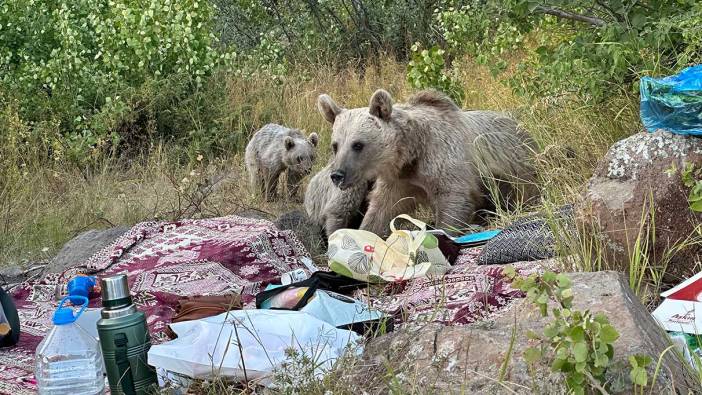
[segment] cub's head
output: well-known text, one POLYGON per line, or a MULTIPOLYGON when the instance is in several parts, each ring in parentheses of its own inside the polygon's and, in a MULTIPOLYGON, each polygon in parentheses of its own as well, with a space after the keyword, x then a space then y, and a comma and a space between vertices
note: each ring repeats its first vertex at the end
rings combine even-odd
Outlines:
POLYGON ((368 108, 345 109, 338 106, 331 97, 325 94, 318 96, 318 109, 325 119, 333 125, 332 142, 332 150, 334 157, 331 176, 332 182, 342 190, 350 187, 376 178, 380 165, 385 162, 384 146, 382 132, 389 122, 392 115, 392 99, 389 93, 384 90, 378 90, 372 95, 368 108))
POLYGON ((299 173, 308 174, 311 170, 316 157, 316 150, 319 139, 317 133, 311 133, 306 139, 303 134, 298 131, 294 131, 284 137, 283 142, 284 146, 283 161, 287 168, 299 173))

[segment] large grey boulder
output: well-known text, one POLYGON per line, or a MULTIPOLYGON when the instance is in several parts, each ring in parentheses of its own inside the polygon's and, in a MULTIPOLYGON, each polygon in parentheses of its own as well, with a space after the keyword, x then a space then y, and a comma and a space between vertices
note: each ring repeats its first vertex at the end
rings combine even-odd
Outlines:
POLYGON ((582 201, 578 205, 578 216, 582 227, 586 229, 585 234, 595 235, 609 264, 626 272, 637 238, 641 234, 645 242, 647 229, 651 235, 647 251, 652 265, 667 264, 669 274, 676 275, 670 281, 675 281, 693 274, 702 253, 702 244, 690 243, 690 237, 696 234, 696 228, 702 224, 702 213, 695 213, 690 209, 688 201, 689 188, 685 187, 681 179, 681 171, 686 163, 693 163, 698 167, 702 166, 702 138, 676 135, 663 131, 652 133, 641 132, 615 143, 598 166, 589 182, 582 201), (674 246, 687 240, 691 245, 672 254, 674 246), (642 231, 642 218, 644 218, 644 226, 642 231))
POLYGON ((45 268, 43 274, 63 272, 66 269, 74 267, 83 263, 98 251, 114 242, 120 236, 126 232, 129 228, 125 227, 116 227, 103 230, 90 230, 80 234, 65 244, 58 254, 50 262, 45 268))
MULTIPOLYGON (((400 331, 379 337, 366 346, 361 360, 352 367, 352 371, 341 377, 359 392, 386 393, 392 389, 393 393, 453 393, 484 394, 507 393, 567 393, 560 375, 552 373, 545 362, 531 370, 523 357, 523 352, 530 344, 526 334, 530 330, 541 334, 548 319, 543 319, 530 302, 523 299, 497 320, 468 327, 447 327, 431 325, 420 330, 400 331)), ((573 282, 574 308, 605 313, 621 335, 614 345, 615 366, 608 374, 614 393, 630 393, 628 355, 647 354, 656 361, 670 343, 667 336, 631 291, 622 275, 616 272, 569 273, 573 282)), ((685 363, 673 352, 666 352, 663 358, 662 368, 655 385, 646 388, 654 393, 694 393, 700 389, 700 384, 686 368, 685 363)), ((648 376, 653 377, 653 365, 648 376)))

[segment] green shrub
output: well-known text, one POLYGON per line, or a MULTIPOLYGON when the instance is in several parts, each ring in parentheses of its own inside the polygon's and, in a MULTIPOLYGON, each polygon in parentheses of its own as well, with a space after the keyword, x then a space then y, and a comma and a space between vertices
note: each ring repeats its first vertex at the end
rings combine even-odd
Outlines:
POLYGON ((69 89, 84 99, 94 95, 99 88, 109 83, 135 86, 150 78, 185 72, 196 77, 208 74, 230 54, 220 54, 215 48, 217 40, 212 31, 213 7, 205 0, 81 0, 69 2, 18 0, 0 5, 0 50, 2 54, 3 84, 22 85, 27 88, 61 92, 69 89))
MULTIPOLYGON (((527 299, 539 308, 541 316, 552 318, 540 334, 529 330, 527 337, 537 345, 526 348, 523 354, 524 359, 530 366, 542 361, 550 363, 552 372, 559 372, 563 374, 566 385, 572 394, 598 393, 608 393, 607 388, 610 384, 606 377, 607 370, 616 370, 614 359, 614 343, 621 336, 604 313, 595 313, 588 310, 576 310, 573 305, 574 294, 571 287, 572 283, 569 277, 564 274, 547 271, 540 276, 533 274, 527 277, 519 277, 512 266, 507 266, 503 272, 506 277, 512 281, 514 287, 526 293, 527 299)), ((650 357, 643 355, 633 355, 628 358, 632 369, 629 376, 634 390, 648 385, 648 375, 646 368, 652 361, 650 357)))
POLYGON ((467 54, 473 57, 480 63, 487 66, 495 73, 504 71, 507 65, 506 56, 522 48, 524 41, 524 35, 507 16, 506 9, 495 2, 486 2, 478 0, 474 0, 460 6, 443 9, 437 9, 435 17, 438 30, 441 34, 447 51, 454 57, 459 57, 467 54))
POLYGON ((69 2, 24 0, 0 4, 0 90, 13 93, 0 104, 6 105, 10 99, 19 103, 19 115, 29 125, 44 122, 59 123, 65 152, 68 158, 82 165, 114 149, 120 143, 120 128, 132 118, 140 116, 132 112, 143 110, 142 106, 130 102, 131 91, 145 84, 174 76, 189 82, 186 90, 193 91, 203 84, 203 77, 211 74, 217 67, 229 64, 233 57, 232 53, 219 51, 213 30, 214 8, 207 0, 80 0, 69 2))
POLYGON ((459 105, 461 105, 465 96, 464 92, 459 82, 447 73, 444 57, 445 51, 436 46, 428 49, 422 49, 421 45, 418 43, 412 46, 412 60, 408 63, 407 79, 414 88, 420 89, 433 88, 441 91, 447 94, 459 105))
POLYGON ((602 2, 550 0, 545 1, 525 0, 493 1, 489 0, 464 2, 459 6, 436 10, 436 22, 446 48, 455 57, 466 52, 488 66, 496 73, 504 70, 514 54, 526 49, 518 59, 518 67, 510 82, 516 92, 533 97, 556 96, 574 94, 586 99, 601 100, 614 94, 628 94, 637 92, 639 78, 643 75, 671 73, 702 59, 702 31, 698 28, 702 22, 702 4, 693 0, 612 1, 602 2))

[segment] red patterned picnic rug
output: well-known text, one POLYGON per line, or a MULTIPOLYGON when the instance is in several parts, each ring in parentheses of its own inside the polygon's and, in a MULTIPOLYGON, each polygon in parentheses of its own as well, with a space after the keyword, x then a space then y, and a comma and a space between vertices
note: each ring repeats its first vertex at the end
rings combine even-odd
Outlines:
MULTIPOLYGON (((39 281, 22 284, 11 291, 19 312, 22 331, 19 344, 13 348, 0 350, 0 393, 18 395, 36 393, 33 371, 35 349, 51 327, 51 318, 56 306, 56 289, 78 273, 93 273, 100 277, 127 273, 134 302, 146 315, 153 342, 158 343, 167 340, 164 330, 170 321, 179 298, 192 295, 241 293, 243 303, 251 302, 261 287, 272 281, 278 280, 281 274, 304 266, 300 258, 309 256, 303 245, 291 231, 280 231, 269 221, 230 216, 219 218, 173 222, 141 222, 119 238, 110 246, 98 252, 86 262, 63 273, 50 275, 39 281)), ((100 297, 91 298, 90 307, 100 307, 100 297)))
MULTIPOLYGON (((292 231, 278 231, 270 221, 230 216, 204 220, 186 220, 178 222, 150 222, 138 224, 106 248, 78 267, 60 274, 50 275, 39 281, 23 284, 11 292, 18 307, 23 332, 19 344, 14 348, 0 350, 0 393, 18 395, 36 392, 33 370, 33 355, 38 344, 51 327, 51 317, 56 306, 56 289, 78 273, 95 273, 98 277, 127 273, 133 298, 139 309, 145 312, 154 344, 167 340, 164 330, 170 321, 179 298, 192 295, 241 293, 246 308, 252 307, 255 294, 272 281, 277 281, 282 273, 305 267, 300 258, 309 257, 305 249, 292 231)), ((448 325, 464 325, 492 318, 505 311, 522 293, 512 288, 502 275, 503 265, 476 265, 479 249, 464 249, 451 270, 443 277, 436 279, 423 278, 388 285, 381 294, 370 297, 367 290, 360 290, 356 296, 366 300, 373 306, 396 317, 396 328, 422 326, 429 322, 438 322, 448 325)), ((541 270, 541 265, 533 263, 518 263, 513 265, 519 274, 525 275, 541 270)), ((100 307, 100 299, 91 298, 91 306, 100 307)))
MULTIPOLYGON (((442 277, 433 279, 427 278, 420 278, 392 284, 386 287, 380 295, 368 296, 369 290, 358 290, 355 297, 365 299, 373 307, 394 316, 394 328, 419 328, 429 323, 440 323, 446 325, 466 325, 481 321, 488 321, 504 313, 513 302, 525 296, 522 292, 513 288, 503 274, 503 270, 508 265, 477 265, 480 248, 463 249, 450 270, 442 277)), ((518 274, 525 276, 533 273, 542 272, 544 268, 540 262, 519 262, 512 264, 518 274)))

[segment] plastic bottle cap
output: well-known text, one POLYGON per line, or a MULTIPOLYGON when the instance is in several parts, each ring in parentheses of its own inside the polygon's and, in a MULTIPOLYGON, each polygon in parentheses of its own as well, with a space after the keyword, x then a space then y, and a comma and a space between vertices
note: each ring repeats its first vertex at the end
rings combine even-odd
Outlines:
POLYGON ((75 322, 78 317, 74 317, 73 308, 64 307, 63 308, 59 308, 54 312, 53 319, 53 323, 56 325, 63 325, 75 322))
POLYGON ((86 297, 80 296, 71 297, 66 295, 60 302, 58 307, 55 311, 52 320, 55 325, 62 325, 71 323, 75 322, 80 315, 84 312, 88 305, 89 301, 86 297), (73 308, 67 307, 63 307, 66 302, 73 298, 76 298, 82 302, 82 306, 76 315, 74 315, 73 308))
POLYGON ((74 304, 80 304, 81 300, 82 299, 75 297, 78 296, 88 297, 90 292, 95 285, 95 278, 88 276, 76 276, 67 283, 67 288, 69 296, 71 296, 71 302, 74 304))

